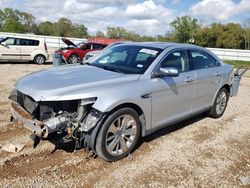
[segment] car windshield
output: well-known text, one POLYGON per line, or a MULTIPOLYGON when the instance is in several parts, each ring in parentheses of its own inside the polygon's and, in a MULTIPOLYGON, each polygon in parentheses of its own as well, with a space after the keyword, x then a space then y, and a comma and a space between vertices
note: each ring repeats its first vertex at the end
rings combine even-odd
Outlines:
POLYGON ((95 57, 92 58, 88 63, 89 65, 98 67, 109 70, 123 73, 128 74, 143 74, 151 64, 157 57, 162 51, 162 49, 161 49, 150 47, 131 45, 118 45, 120 46, 115 46, 111 48, 107 48, 101 53, 95 57))
POLYGON ((84 44, 87 42, 79 42, 75 44, 77 45, 76 46, 79 48, 84 44))

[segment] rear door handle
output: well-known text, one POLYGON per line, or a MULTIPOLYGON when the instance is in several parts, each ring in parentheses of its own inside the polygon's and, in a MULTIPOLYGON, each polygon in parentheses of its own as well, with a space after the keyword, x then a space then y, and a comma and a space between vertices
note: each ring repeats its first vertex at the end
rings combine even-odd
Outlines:
POLYGON ((189 83, 194 81, 194 78, 190 77, 192 76, 187 76, 185 80, 185 82, 188 82, 189 83))
POLYGON ((218 72, 216 72, 215 75, 217 77, 221 76, 222 75, 218 72))

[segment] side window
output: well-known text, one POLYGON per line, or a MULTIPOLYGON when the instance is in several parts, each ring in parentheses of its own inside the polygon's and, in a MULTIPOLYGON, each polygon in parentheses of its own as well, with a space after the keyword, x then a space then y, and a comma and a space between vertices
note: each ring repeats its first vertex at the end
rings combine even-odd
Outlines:
POLYGON ((8 38, 4 41, 6 44, 7 45, 15 45, 15 38, 8 38))
POLYGON ((25 39, 21 39, 20 44, 20 45, 25 46, 38 46, 39 45, 39 41, 35 40, 25 39))
POLYGON ((104 48, 105 46, 101 44, 93 44, 93 49, 100 50, 104 48))
POLYGON ((193 68, 196 69, 204 69, 206 68, 218 66, 217 61, 211 56, 205 52, 199 51, 193 51, 192 49, 191 54, 193 64, 193 68))
POLYGON ((189 63, 186 53, 186 51, 182 50, 178 51, 176 51, 169 54, 164 60, 161 64, 161 67, 164 68, 169 67, 173 67, 177 69, 178 69, 179 72, 184 72, 189 71, 189 63))
POLYGON ((86 50, 91 49, 92 49, 92 44, 86 44, 86 50))
POLYGON ((36 40, 33 40, 34 47, 35 46, 39 46, 40 41, 36 40))
POLYGON ((21 41, 21 39, 17 38, 15 40, 15 45, 20 45, 21 41))
POLYGON ((87 50, 91 49, 92 44, 88 43, 81 46, 82 51, 83 50, 87 50))

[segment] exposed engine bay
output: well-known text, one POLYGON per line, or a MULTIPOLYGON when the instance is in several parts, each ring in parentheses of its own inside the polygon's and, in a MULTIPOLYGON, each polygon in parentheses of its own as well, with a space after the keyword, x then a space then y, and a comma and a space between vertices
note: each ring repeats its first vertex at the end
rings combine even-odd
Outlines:
POLYGON ((24 94, 17 90, 13 90, 9 98, 12 102, 11 105, 11 109, 12 115, 11 120, 14 121, 14 120, 21 121, 26 127, 32 131, 32 138, 34 142, 34 148, 40 141, 40 139, 47 139, 51 133, 55 133, 61 136, 61 142, 75 141, 77 147, 83 147, 88 150, 94 151, 94 146, 95 140, 92 134, 97 134, 97 130, 94 129, 102 119, 105 114, 91 107, 97 99, 95 98, 91 98, 79 100, 59 101, 41 101, 37 102, 30 97, 24 94))

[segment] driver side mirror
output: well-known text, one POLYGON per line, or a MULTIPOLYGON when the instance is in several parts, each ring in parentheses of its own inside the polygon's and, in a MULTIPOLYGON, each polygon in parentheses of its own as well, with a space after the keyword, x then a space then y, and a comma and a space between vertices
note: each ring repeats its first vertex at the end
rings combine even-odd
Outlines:
POLYGON ((153 78, 160 77, 164 76, 175 77, 179 76, 179 72, 178 69, 177 69, 173 67, 167 67, 165 68, 161 68, 152 75, 153 78))
POLYGON ((1 45, 6 46, 7 46, 6 42, 1 42, 1 45))

